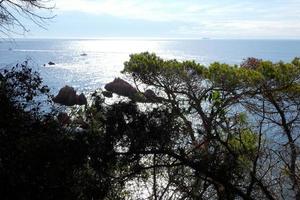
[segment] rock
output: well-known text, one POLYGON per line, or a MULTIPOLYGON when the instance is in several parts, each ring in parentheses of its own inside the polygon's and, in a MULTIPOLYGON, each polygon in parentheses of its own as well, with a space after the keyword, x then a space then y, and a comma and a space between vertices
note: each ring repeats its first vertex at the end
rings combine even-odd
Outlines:
POLYGON ((56 103, 63 104, 61 105, 71 106, 75 105, 77 101, 77 97, 76 92, 73 87, 67 86, 66 86, 61 89, 60 90, 58 94, 53 100, 56 103))
POLYGON ((49 62, 48 65, 55 65, 55 63, 53 62, 49 62))
POLYGON ((150 100, 156 99, 157 98, 156 94, 151 90, 149 89, 145 91, 144 94, 145 97, 150 100))
POLYGON ((57 96, 53 98, 53 101, 62 105, 68 106, 81 105, 85 105, 87 104, 87 100, 84 94, 77 95, 75 90, 74 88, 69 86, 66 86, 61 89, 60 90, 57 96))
POLYGON ((113 96, 112 92, 107 91, 103 91, 102 93, 105 97, 112 98, 113 96))
POLYGON ((84 94, 82 92, 78 97, 77 95, 77 100, 76 104, 79 105, 86 105, 87 104, 87 100, 84 94))
POLYGON ((110 92, 115 93, 121 96, 129 97, 133 97, 137 92, 137 90, 127 82, 122 79, 118 78, 117 77, 114 81, 109 83, 105 85, 105 89, 110 92))

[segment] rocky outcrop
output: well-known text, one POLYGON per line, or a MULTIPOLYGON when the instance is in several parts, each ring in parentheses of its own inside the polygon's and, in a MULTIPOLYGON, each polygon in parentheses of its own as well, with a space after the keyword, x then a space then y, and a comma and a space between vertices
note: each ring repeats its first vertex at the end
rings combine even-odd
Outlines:
POLYGON ((53 98, 53 101, 56 103, 67 106, 81 105, 85 105, 87 104, 87 100, 84 94, 77 95, 75 90, 74 88, 69 86, 66 86, 61 89, 60 90, 57 96, 53 98))
POLYGON ((121 96, 129 97, 130 98, 134 97, 137 92, 137 90, 127 82, 120 78, 116 78, 114 81, 109 83, 105 85, 105 89, 110 92, 117 94, 121 96))
POLYGON ((110 98, 112 98, 113 97, 113 93, 108 91, 103 91, 102 93, 105 97, 110 98))
POLYGON ((77 95, 77 99, 76 102, 77 100, 76 104, 79 105, 86 105, 87 104, 87 100, 84 94, 82 92, 78 97, 77 95))
POLYGON ((114 81, 109 83, 105 85, 105 89, 108 91, 103 91, 102 94, 106 97, 111 98, 113 93, 117 94, 121 96, 127 97, 136 102, 147 103, 159 103, 167 99, 165 99, 156 95, 153 90, 147 89, 144 93, 140 92, 127 82, 120 78, 116 78, 114 81))

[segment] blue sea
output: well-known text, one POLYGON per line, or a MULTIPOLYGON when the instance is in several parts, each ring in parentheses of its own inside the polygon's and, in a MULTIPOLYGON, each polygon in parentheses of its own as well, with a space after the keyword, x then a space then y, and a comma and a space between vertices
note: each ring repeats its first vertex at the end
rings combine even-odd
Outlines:
POLYGON ((169 59, 188 60, 194 60, 199 63, 206 65, 216 61, 232 64, 238 64, 248 57, 254 57, 274 61, 290 61, 295 57, 300 57, 300 40, 173 40, 113 39, 95 39, 91 40, 77 39, 23 39, 25 40, 3 41, 0 42, 0 69, 9 68, 17 64, 28 60, 31 66, 42 75, 45 84, 50 87, 52 92, 55 93, 66 84, 74 87, 80 92, 90 92, 103 87, 106 83, 111 81, 116 77, 123 76, 120 72, 123 68, 123 63, 129 59, 129 55, 133 53, 138 53, 147 51, 155 53, 163 58, 169 59), (46 64, 51 61, 56 65, 50 66, 46 64), (87 54, 83 57, 81 54, 87 54))

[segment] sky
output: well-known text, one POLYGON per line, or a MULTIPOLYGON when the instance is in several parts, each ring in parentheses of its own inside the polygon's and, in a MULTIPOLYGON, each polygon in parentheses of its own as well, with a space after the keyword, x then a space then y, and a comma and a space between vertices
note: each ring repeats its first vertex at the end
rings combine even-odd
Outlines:
POLYGON ((25 37, 48 38, 96 38, 109 37, 114 38, 118 37, 139 38, 200 38, 223 39, 300 39, 300 0, 55 0, 55 8, 53 11, 55 18, 47 22, 45 30, 31 24, 29 26, 30 31, 25 37))

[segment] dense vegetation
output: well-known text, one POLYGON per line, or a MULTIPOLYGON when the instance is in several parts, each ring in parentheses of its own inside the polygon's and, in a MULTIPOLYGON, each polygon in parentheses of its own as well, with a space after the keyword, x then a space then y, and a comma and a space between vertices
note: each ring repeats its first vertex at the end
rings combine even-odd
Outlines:
POLYGON ((133 54, 124 67, 123 73, 134 83, 138 93, 138 99, 118 97, 116 102, 110 104, 100 91, 95 92, 89 105, 84 108, 78 107, 73 108, 69 118, 60 112, 61 108, 52 103, 48 88, 43 85, 39 75, 31 71, 25 63, 1 74, 0 80, 0 199, 230 199, 300 199, 299 159, 300 93, 300 59, 296 58, 290 63, 264 61, 252 58, 247 59, 239 67, 220 63, 214 63, 207 67, 201 65, 193 61, 164 60, 150 53, 133 54), (154 93, 152 101, 142 101, 146 90, 150 90, 154 93), (48 105, 46 110, 40 105, 48 105))

